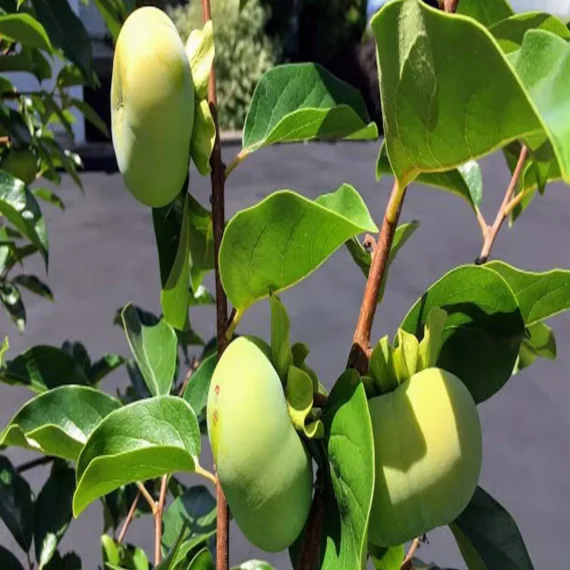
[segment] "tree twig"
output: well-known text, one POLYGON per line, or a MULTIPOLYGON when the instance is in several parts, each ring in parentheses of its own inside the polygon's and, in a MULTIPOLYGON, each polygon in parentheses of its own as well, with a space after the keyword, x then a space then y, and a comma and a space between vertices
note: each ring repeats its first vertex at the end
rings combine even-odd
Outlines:
POLYGON ((162 519, 166 497, 168 475, 163 475, 161 479, 161 488, 158 502, 156 504, 156 510, 154 515, 155 521, 155 565, 159 564, 161 560, 162 523, 162 519))
POLYGON ((406 188, 401 186, 396 179, 393 187, 388 207, 385 214, 377 245, 372 260, 362 302, 351 349, 348 360, 347 368, 354 368, 361 374, 367 373, 370 350, 370 343, 371 331, 378 302, 378 298, 387 265, 405 194, 406 188))
POLYGON ((323 477, 321 470, 318 470, 316 478, 316 486, 312 504, 308 519, 307 530, 304 538, 298 565, 298 570, 316 570, 320 551, 321 528, 323 523, 324 511, 323 477))
POLYGON ((153 515, 155 515, 156 511, 156 502, 152 496, 146 488, 143 483, 139 482, 137 482, 137 486, 142 496, 146 500, 150 507, 153 515))
POLYGON ((421 542, 419 538, 413 539, 413 541, 401 565, 400 570, 412 570, 413 564, 413 558, 416 552, 420 546, 421 542))
POLYGON ((122 543, 125 537, 127 531, 134 517, 141 495, 140 488, 129 510, 126 518, 122 526, 117 539, 117 543, 122 543))
POLYGON ((248 157, 251 151, 247 149, 242 149, 230 163, 225 169, 224 177, 226 180, 236 167, 248 157))
POLYGON ((444 0, 441 2, 440 0, 440 5, 442 6, 443 10, 449 13, 455 13, 458 5, 459 4, 459 0, 444 0))
MULTIPOLYGON (((221 156, 220 133, 217 112, 217 100, 215 70, 213 65, 210 73, 208 91, 208 100, 215 127, 215 143, 210 159, 211 170, 212 204, 212 214, 214 241, 215 278, 216 288, 217 355, 221 357, 228 344, 228 340, 226 336, 226 324, 228 320, 228 312, 227 299, 221 281, 219 267, 219 254, 225 223, 225 201, 224 197, 225 169, 221 156)), ((217 506, 216 561, 216 570, 229 570, 229 509, 219 479, 216 486, 217 506)), ((207 23, 211 18, 211 11, 210 0, 202 0, 203 22, 207 23)))
POLYGON ((488 228, 483 244, 481 252, 475 263, 478 264, 483 264, 487 262, 492 248, 495 242, 502 225, 508 215, 510 205, 518 182, 523 170, 528 155, 528 151, 527 147, 523 145, 519 157, 517 164, 506 192, 501 205, 492 226, 488 228))
POLYGON ((47 456, 44 456, 37 458, 21 464, 17 468, 18 473, 23 473, 36 467, 47 465, 55 460, 55 457, 47 456))

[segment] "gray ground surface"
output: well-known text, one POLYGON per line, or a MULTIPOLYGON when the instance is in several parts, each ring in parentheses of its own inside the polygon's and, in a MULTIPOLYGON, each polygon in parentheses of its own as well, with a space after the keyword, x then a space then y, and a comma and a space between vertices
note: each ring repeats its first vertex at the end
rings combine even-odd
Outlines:
MULTIPOLYGON (((94 358, 107 351, 129 353, 121 329, 111 326, 115 310, 129 301, 159 311, 159 278, 150 211, 138 205, 125 189, 119 176, 92 173, 84 175, 84 196, 66 179, 61 191, 69 209, 64 212, 47 208, 52 262, 47 280, 55 292, 56 304, 27 297, 28 327, 22 338, 1 314, 0 330, 9 332, 12 346, 9 356, 37 343, 61 344, 65 339, 82 340, 94 358)), ((542 362, 514 378, 498 396, 479 407, 484 429, 484 461, 481 484, 507 508, 519 523, 537 570, 558 569, 561 548, 567 543, 570 528, 566 505, 570 492, 570 382, 567 375, 570 368, 570 315, 563 315, 551 320, 558 339, 559 353, 557 362, 542 362)), ((411 305, 430 283, 458 264, 472 261, 480 250, 480 231, 468 206, 459 199, 434 190, 415 187, 409 192, 402 220, 420 219, 421 226, 393 265, 385 299, 376 319, 374 335, 392 334, 411 305)), ((364 196, 374 216, 379 220, 389 193, 390 180, 374 181, 374 163, 378 144, 352 144, 283 146, 260 151, 232 175, 227 190, 228 215, 259 200, 273 189, 292 188, 312 198, 350 181, 364 196)), ((363 275, 351 264, 347 251, 341 250, 310 278, 282 296, 290 312, 293 339, 311 344, 310 364, 330 385, 344 366, 364 285, 363 275)), ((526 269, 545 270, 554 266, 570 267, 570 191, 556 184, 511 231, 505 226, 494 251, 495 255, 526 269)), ((97 503, 73 524, 61 546, 62 551, 75 550, 82 556, 85 569, 96 569, 100 559, 100 508, 97 503)), ((501 156, 484 160, 485 189, 484 212, 491 220, 509 179, 501 156)), ((440 564, 464 569, 450 534, 443 530, 430 533, 430 545, 421 549, 421 558, 435 560, 440 564)), ((0 424, 4 424, 30 394, 24 390, 0 385, 0 424)), ((268 308, 264 302, 245 316, 242 331, 264 335, 268 333, 268 308)), ((249 547, 234 526, 231 547, 233 563, 264 555, 249 547)), ((150 520, 138 520, 127 537, 151 552, 152 534, 150 520)), ((213 333, 213 313, 210 307, 194 311, 193 324, 207 338, 213 333)), ((196 176, 192 192, 207 205, 207 183, 196 176)), ((280 570, 290 568, 287 555, 263 556, 280 570)), ((105 381, 110 392, 127 381, 123 372, 105 381)), ((0 544, 16 548, 4 527, 0 524, 0 544)), ((40 468, 30 476, 36 488, 48 472, 40 468)), ((16 463, 29 458, 30 454, 14 450, 8 453, 16 463)), ((238 148, 224 148, 228 160, 238 148)), ((211 459, 205 451, 204 464, 209 466, 211 459)), ((39 263, 25 268, 41 271, 39 263)))

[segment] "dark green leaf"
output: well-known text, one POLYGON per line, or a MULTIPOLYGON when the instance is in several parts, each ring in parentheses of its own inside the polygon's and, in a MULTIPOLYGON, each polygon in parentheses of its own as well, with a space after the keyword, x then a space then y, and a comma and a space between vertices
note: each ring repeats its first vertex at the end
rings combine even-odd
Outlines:
MULTIPOLYGON (((419 221, 414 221, 402 224, 396 228, 387 265, 378 298, 378 304, 382 301, 388 279, 389 268, 400 250, 405 244, 419 226, 419 221)), ((349 252, 366 277, 368 276, 372 260, 371 253, 364 248, 355 237, 345 242, 349 252)))
MULTIPOLYGON (((214 570, 214 562, 212 556, 207 548, 204 548, 198 552, 192 560, 187 570, 214 570)), ((262 570, 262 567, 258 566, 256 567, 262 570)))
POLYGON ((73 552, 67 553, 62 557, 59 552, 56 552, 44 570, 81 570, 82 567, 80 558, 73 552))
POLYGON ((188 199, 189 211, 190 233, 190 258, 192 287, 196 290, 199 286, 205 273, 214 269, 214 243, 212 213, 206 209, 190 195, 188 199))
POLYGON ((375 570, 400 570, 403 561, 405 557, 405 550, 403 545, 390 547, 381 548, 373 546, 369 546, 369 553, 375 570))
POLYGON ((53 45, 60 48, 68 59, 78 66, 88 84, 94 85, 91 41, 81 20, 73 11, 67 0, 31 0, 38 19, 43 25, 52 41, 53 45))
POLYGON ((498 273, 487 267, 466 265, 452 270, 435 282, 414 305, 402 323, 401 328, 415 335, 419 340, 423 338, 426 319, 434 307, 440 307, 448 313, 443 335, 444 342, 437 362, 438 366, 455 374, 465 383, 477 403, 484 401, 496 393, 510 379, 524 333, 524 322, 515 297, 510 287, 498 273))
POLYGON ((77 486, 73 502, 73 510, 76 517, 93 501, 127 483, 142 481, 178 471, 194 471, 200 451, 200 431, 196 417, 190 406, 180 397, 162 396, 136 402, 112 412, 93 431, 79 456, 77 466, 77 486))
MULTIPOLYGON (((52 67, 48 61, 41 52, 32 48, 24 47, 21 52, 11 55, 0 57, 0 72, 4 73, 11 72, 27 72, 33 75, 40 81, 44 81, 50 79, 52 75, 52 67)), ((29 132, 26 139, 30 140, 29 132)))
POLYGON ((33 188, 31 191, 35 197, 48 203, 61 209, 61 210, 65 210, 65 205, 62 199, 56 194, 50 190, 43 188, 33 188))
POLYGON ((122 25, 127 15, 125 10, 123 0, 93 0, 100 13, 113 39, 113 42, 116 43, 122 25))
POLYGON ((104 356, 92 364, 88 373, 88 379, 91 385, 96 385, 106 376, 122 365, 126 362, 125 358, 119 355, 113 354, 105 354, 104 356))
POLYGON ((343 568, 361 568, 366 555, 367 537, 367 529, 372 500, 375 478, 373 440, 372 429, 365 390, 355 370, 348 370, 343 373, 334 386, 329 396, 322 418, 325 428, 325 437, 328 461, 328 471, 325 481, 325 496, 324 535, 322 542, 324 549, 323 559, 320 567, 324 570, 343 568))
POLYGON ((104 570, 107 570, 114 567, 118 567, 133 570, 149 570, 149 565, 148 558, 143 550, 132 545, 128 544, 119 544, 106 534, 101 537, 103 553, 104 570))
POLYGON ((107 126, 103 120, 99 115, 93 108, 93 107, 86 102, 78 99, 71 99, 69 106, 75 107, 83 114, 86 119, 102 133, 109 139, 109 132, 107 126))
POLYGON ((353 187, 345 184, 332 194, 325 195, 314 201, 288 190, 276 191, 255 206, 243 210, 234 216, 225 230, 220 253, 220 270, 222 282, 228 297, 236 309, 243 311, 255 302, 286 289, 310 275, 347 240, 365 231, 378 231, 361 197, 353 187))
POLYGON ((478 487, 471 501, 465 510, 450 526, 466 564, 470 570, 533 570, 533 566, 519 530, 515 522, 506 510, 482 489, 478 487))
POLYGON ((276 295, 270 295, 269 300, 271 315, 271 347, 272 363, 283 383, 286 380, 289 367, 293 365, 293 356, 290 343, 289 335, 290 323, 288 314, 284 305, 276 295))
POLYGON ((527 327, 570 309, 570 270, 556 269, 542 273, 525 271, 514 267, 501 261, 491 261, 486 266, 501 275, 511 288, 518 302, 521 314, 527 327))
POLYGON ((37 247, 44 259, 47 269, 48 261, 48 238, 44 219, 40 208, 34 196, 23 182, 4 171, 0 171, 0 213, 37 247))
POLYGON ((75 486, 75 470, 57 462, 53 466, 49 477, 37 497, 34 515, 34 542, 36 558, 40 570, 51 560, 61 539, 65 533, 72 518, 72 499, 75 486))
POLYGON ((124 327, 128 342, 146 383, 153 396, 169 394, 174 378, 177 350, 177 338, 175 332, 169 324, 163 319, 152 326, 145 326, 142 322, 138 311, 130 302, 122 312, 124 327))
POLYGON ((162 545, 168 549, 172 548, 181 532, 184 541, 200 537, 204 543, 216 530, 216 500, 205 486, 199 485, 189 488, 168 507, 163 516, 163 528, 162 545))
POLYGON ((32 492, 28 483, 16 470, 5 456, 0 456, 0 517, 21 548, 27 553, 31 546, 33 531, 34 504, 32 492))
POLYGON ((509 4, 506 0, 461 0, 457 6, 457 13, 468 16, 478 21, 485 26, 489 27, 513 15, 513 11, 509 4))
POLYGON ((21 564, 17 558, 8 550, 4 547, 0 545, 0 567, 3 570, 25 570, 21 564))
POLYGON ((98 390, 80 386, 65 386, 55 388, 37 396, 29 401, 19 410, 0 434, 0 445, 23 447, 49 455, 71 460, 76 460, 89 435, 107 414, 120 407, 119 401, 98 390))
POLYGON ((515 373, 517 373, 533 364, 539 357, 550 360, 555 360, 556 356, 556 341, 553 332, 549 326, 542 322, 538 322, 527 329, 527 334, 522 343, 519 352, 519 356, 515 368, 515 373))
MULTIPOLYGON (((6 310, 12 320, 16 325, 21 334, 24 331, 26 322, 26 314, 25 307, 21 299, 21 295, 19 289, 13 284, 9 282, 0 283, 0 301, 6 310)), ((0 382, 2 378, 2 371, 0 371, 0 382)))
POLYGON ((25 13, 0 15, 0 37, 34 48, 41 49, 51 53, 52 47, 49 38, 43 26, 29 14, 25 13))
POLYGON ((199 285, 196 289, 196 291, 191 290, 190 293, 189 303, 191 307, 194 306, 211 305, 215 305, 215 298, 210 291, 206 289, 203 285, 199 285))
POLYGON ((214 371, 218 360, 217 354, 212 354, 202 361, 197 369, 192 374, 182 397, 190 404, 196 415, 200 424, 205 418, 205 414, 210 383, 214 371))
POLYGON ((61 88, 65 87, 69 87, 83 85, 84 81, 81 71, 77 66, 70 64, 63 66, 59 72, 56 81, 57 86, 61 88))
POLYGON ((507 53, 514 51, 520 47, 523 42, 524 34, 531 29, 539 29, 551 32, 567 40, 570 39, 570 31, 563 22, 554 16, 546 13, 536 12, 526 12, 528 13, 516 14, 499 22, 490 28, 490 32, 495 36, 503 50, 507 53))
POLYGON ((12 279, 13 282, 22 287, 39 296, 54 302, 54 298, 51 289, 35 275, 20 274, 12 279))
POLYGON ((344 139, 376 139, 378 135, 377 126, 370 122, 364 101, 356 89, 333 76, 321 66, 313 63, 282 64, 270 70, 263 75, 256 87, 246 119, 243 135, 243 147, 246 152, 252 152, 266 145, 315 139, 327 140, 344 139))
POLYGON ((72 384, 87 385, 88 381, 84 372, 70 356, 62 350, 56 347, 47 345, 37 345, 26 350, 20 354, 13 360, 8 362, 5 369, 0 370, 0 381, 10 384, 24 385, 36 392, 43 392, 59 386, 72 384))

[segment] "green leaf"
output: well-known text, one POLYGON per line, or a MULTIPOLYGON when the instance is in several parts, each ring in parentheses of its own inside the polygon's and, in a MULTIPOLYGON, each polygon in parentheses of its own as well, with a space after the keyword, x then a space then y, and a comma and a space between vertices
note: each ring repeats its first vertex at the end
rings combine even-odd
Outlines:
POLYGON ((426 320, 424 328, 424 336, 419 346, 418 363, 417 371, 419 371, 436 366, 441 350, 444 338, 445 325, 447 320, 447 313, 439 307, 435 307, 430 312, 426 320))
MULTIPOLYGON (((536 49, 520 58, 525 64, 515 73, 517 58, 507 61, 490 32, 473 20, 435 10, 418 0, 397 0, 387 4, 372 20, 372 28, 377 39, 387 150, 394 173, 403 185, 408 184, 421 172, 439 172, 454 168, 470 160, 485 155, 515 139, 530 141, 539 133, 551 141, 566 179, 570 180, 570 170, 565 168, 570 154, 562 139, 561 121, 553 117, 566 112, 567 99, 561 96, 561 86, 564 81, 564 65, 553 69, 551 61, 552 49, 536 49), (533 70, 529 75, 549 76, 555 88, 540 96, 524 88, 519 79, 527 66, 533 70), (453 57, 449 57, 449 47, 453 45, 453 57), (482 123, 492 128, 481 129, 482 123)), ((541 31, 530 31, 525 37, 522 52, 530 34, 549 34, 541 31)), ((565 44, 564 40, 549 33, 556 40, 565 44)))
MULTIPOLYGON (((11 72, 26 72, 35 76, 40 81, 44 81, 50 79, 52 75, 52 69, 50 64, 40 51, 31 48, 23 47, 21 52, 0 58, 0 72, 4 73, 11 72)), ((26 139, 30 140, 29 132, 26 139)))
POLYGON ((4 367, 5 366, 4 357, 10 346, 8 337, 6 336, 0 346, 0 368, 4 367))
POLYGON ((11 280, 18 285, 41 297, 42 297, 54 302, 54 298, 51 289, 35 275, 19 274, 11 280))
POLYGON ((0 370, 0 381, 8 384, 23 385, 35 392, 40 393, 59 386, 72 384, 87 385, 88 380, 84 372, 68 354, 57 347, 46 345, 37 345, 22 352, 13 360, 7 362, 5 369, 0 370))
POLYGON ((549 326, 542 322, 538 322, 531 326, 527 330, 527 337, 524 338, 519 351, 519 355, 514 372, 515 374, 530 366, 540 357, 550 360, 556 360, 556 342, 553 331, 549 326))
POLYGON ((347 139, 358 139, 369 140, 378 138, 378 131, 375 123, 369 123, 369 118, 364 101, 357 90, 334 76, 320 65, 312 63, 296 63, 280 65, 266 72, 256 86, 244 126, 243 139, 244 151, 249 153, 271 144, 318 139, 324 140, 347 139))
POLYGON ((190 295, 189 301, 191 307, 196 306, 211 305, 215 305, 215 298, 211 292, 202 285, 199 285, 195 291, 191 290, 190 295))
POLYGON ((84 79, 81 74, 81 70, 76 66, 71 64, 67 64, 61 68, 56 79, 56 83, 59 88, 77 86, 83 85, 84 79))
POLYGON ((325 550, 320 568, 324 570, 335 570, 339 568, 361 568, 366 555, 367 530, 375 480, 374 464, 373 435, 365 390, 355 370, 348 370, 343 373, 334 386, 329 396, 322 418, 324 424, 330 482, 325 487, 325 509, 327 513, 324 525, 325 536, 323 543, 325 550))
MULTIPOLYGON (((419 226, 419 221, 414 221, 402 224, 398 226, 395 232, 388 260, 380 290, 378 300, 380 304, 384 295, 390 267, 398 253, 419 226)), ((372 261, 371 253, 366 250, 355 237, 346 242, 346 246, 354 260, 361 269, 365 277, 368 277, 369 272, 372 261)))
POLYGON ((36 559, 40 570, 45 567, 52 558, 60 541, 67 530, 72 517, 72 499, 75 486, 75 471, 64 464, 55 462, 51 470, 50 475, 37 497, 34 515, 34 542, 36 559))
POLYGON ((490 32, 494 35, 502 49, 505 53, 509 53, 518 49, 523 42, 523 39, 527 31, 533 29, 541 29, 555 34, 566 40, 570 39, 570 31, 562 21, 554 16, 546 13, 536 12, 526 12, 521 14, 516 14, 495 24, 490 28, 490 32))
MULTIPOLYGON (((12 283, 6 281, 0 285, 0 301, 6 310, 12 320, 16 325, 20 333, 24 332, 26 321, 26 312, 25 307, 21 299, 21 295, 19 289, 12 283)), ((0 371, 0 382, 2 377, 2 371, 0 371)))
MULTIPOLYGON (((469 205, 473 209, 480 206, 483 195, 483 183, 481 170, 479 164, 475 161, 471 160, 453 169, 442 172, 420 173, 416 179, 417 183, 448 191, 465 200, 469 205)), ((378 158, 376 169, 376 175, 378 180, 385 175, 392 175, 392 169, 387 155, 386 144, 383 142, 378 158)))
POLYGON ((205 419, 205 415, 209 390, 211 379, 218 361, 217 354, 212 354, 202 361, 197 369, 192 374, 183 395, 184 400, 188 402, 194 411, 200 424, 205 419))
POLYGON ((106 354, 90 366, 88 374, 88 380, 91 385, 95 386, 106 376, 122 365, 126 363, 126 359, 120 355, 112 354, 106 354))
POLYGON ((313 407, 313 394, 314 388, 312 379, 306 372, 301 369, 291 365, 288 370, 285 392, 289 414, 294 427, 305 435, 308 439, 321 439, 324 435, 324 427, 321 421, 319 420, 306 424, 307 418, 313 407))
POLYGON ((169 549, 173 547, 181 532, 183 541, 188 541, 197 537, 204 542, 216 532, 216 500, 205 486, 197 485, 187 489, 182 495, 175 499, 165 512, 163 518, 163 528, 162 543, 165 548, 169 549))
POLYGON ((60 196, 50 190, 43 188, 34 188, 30 190, 36 198, 44 201, 62 210, 65 210, 65 205, 63 201, 60 196))
POLYGON ((458 3, 456 13, 464 15, 474 19, 478 21, 485 26, 489 27, 513 15, 514 13, 507 0, 462 0, 458 3))
POLYGON ((18 544, 27 553, 31 546, 33 531, 34 504, 32 492, 28 483, 17 471, 6 457, 0 455, 0 517, 18 544))
POLYGON ((7 39, 33 48, 42 49, 48 52, 52 52, 52 47, 47 33, 43 26, 29 14, 25 13, 15 13, 11 14, 0 15, 0 38, 7 39))
POLYGON ((482 489, 478 487, 471 501, 465 510, 450 526, 466 564, 470 570, 533 570, 533 566, 518 527, 510 515, 504 508, 482 489))
POLYGON ((506 281, 495 271, 485 266, 464 265, 450 271, 429 287, 422 297, 417 301, 403 321, 401 328, 415 335, 419 339, 423 339, 425 322, 433 308, 440 307, 448 313, 443 335, 443 345, 437 362, 438 366, 455 374, 465 383, 477 403, 484 401, 496 393, 510 378, 525 330, 524 323, 516 298, 506 281))
POLYGON ((492 261, 485 266, 499 274, 508 284, 512 290, 517 300, 521 314, 527 327, 570 309, 570 270, 555 269, 545 272, 532 272, 519 269, 500 261, 492 261))
POLYGON ((207 99, 203 99, 195 106, 194 123, 190 151, 191 157, 199 173, 204 176, 208 175, 211 171, 210 161, 210 157, 214 147, 216 132, 214 122, 207 99))
POLYGON ((44 569, 45 570, 82 570, 81 560, 74 552, 70 552, 66 553, 63 557, 57 551, 44 569))
POLYGON ((393 362, 399 385, 404 382, 416 373, 419 354, 419 340, 413 335, 403 330, 399 329, 397 334, 395 347, 393 353, 393 362))
POLYGON ((40 208, 34 196, 24 183, 7 172, 0 170, 0 213, 37 247, 43 258, 47 269, 48 263, 48 238, 44 218, 40 208))
POLYGON ((23 405, 0 434, 0 445, 16 446, 75 461, 90 435, 104 417, 121 406, 119 401, 100 391, 92 388, 79 386, 63 386, 48 391, 35 397, 23 405))
POLYGON ((150 325, 145 325, 137 308, 129 303, 122 312, 123 323, 128 342, 146 383, 152 395, 157 396, 169 394, 174 379, 177 351, 177 339, 175 331, 164 319, 150 325))
POLYGON ((178 471, 194 471, 200 451, 200 431, 196 417, 190 406, 181 397, 161 396, 132 403, 110 413, 93 431, 79 456, 77 464, 77 486, 73 501, 73 509, 75 518, 94 500, 128 483, 150 479, 178 471))
POLYGON ((66 58, 78 66, 88 84, 94 85, 93 76, 93 67, 91 41, 81 20, 73 11, 67 0, 31 0, 38 20, 45 28, 54 46, 61 48, 66 58))
POLYGON ((223 286, 233 306, 242 312, 255 302, 289 288, 312 273, 347 240, 365 231, 378 231, 362 199, 355 189, 348 185, 343 185, 334 193, 313 201, 289 190, 276 191, 254 206, 241 211, 234 216, 225 229, 220 252, 220 270, 223 286), (342 213, 330 208, 341 205, 345 208, 342 213))
POLYGON ((210 72, 214 60, 215 50, 213 27, 211 20, 204 24, 202 29, 193 29, 185 45, 192 72, 192 77, 196 94, 200 100, 206 99, 210 72))
POLYGON ((112 38, 114 43, 116 43, 122 25, 127 15, 123 0, 93 0, 100 13, 112 38))
POLYGON ((259 560, 251 560, 246 562, 245 562, 238 566, 232 568, 232 570, 275 570, 274 567, 267 563, 259 560))
POLYGON ((195 556, 188 567, 188 570, 214 570, 214 564, 212 556, 207 548, 202 548, 195 556))
POLYGON ((4 570, 24 570, 23 566, 15 556, 8 550, 4 547, 0 545, 0 567, 4 570))
POLYGON ((398 380, 395 367, 394 356, 394 350, 389 341, 387 334, 378 343, 371 353, 369 364, 369 371, 375 386, 379 394, 383 394, 388 393, 394 390, 398 387, 398 380))
POLYGON ((103 120, 95 110, 87 102, 77 99, 72 98, 69 103, 69 106, 77 108, 91 124, 95 127, 109 139, 110 135, 107 126, 103 120))
POLYGON ((288 375, 289 368, 293 363, 293 356, 289 339, 290 321, 285 306, 277 296, 271 295, 269 299, 271 314, 271 347, 272 363, 283 383, 288 375))
POLYGON ((190 195, 188 205, 189 203, 190 246, 191 272, 192 288, 196 290, 200 285, 203 275, 207 272, 214 269, 214 242, 212 214, 190 195))
POLYGON ((377 547, 371 545, 369 546, 370 552, 370 557, 373 563, 375 570, 400 570, 403 561, 405 557, 405 550, 403 545, 383 548, 377 547))
POLYGON ((119 544, 107 535, 103 535, 101 539, 103 554, 104 570, 111 568, 124 568, 136 570, 149 570, 149 562, 145 552, 141 549, 129 544, 119 544))

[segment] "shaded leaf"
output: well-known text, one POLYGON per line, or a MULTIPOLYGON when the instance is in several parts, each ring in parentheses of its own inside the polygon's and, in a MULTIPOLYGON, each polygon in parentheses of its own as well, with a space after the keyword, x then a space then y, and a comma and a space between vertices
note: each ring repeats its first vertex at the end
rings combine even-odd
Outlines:
POLYGON ((203 99, 195 105, 194 123, 192 135, 190 154, 193 161, 199 173, 204 176, 208 175, 211 171, 210 161, 210 157, 214 147, 216 131, 214 122, 207 99, 203 99))
POLYGON ((205 420, 205 415, 210 384, 218 359, 217 354, 212 354, 202 361, 199 366, 192 374, 183 395, 184 400, 188 402, 194 411, 200 423, 205 420))
POLYGON ((204 548, 198 552, 192 560, 190 566, 189 564, 188 570, 214 570, 214 562, 212 556, 207 548, 204 548))
POLYGON ((77 108, 91 124, 95 127, 108 138, 111 138, 106 124, 93 107, 86 102, 79 99, 72 98, 69 103, 69 106, 77 108))
POLYGON ((196 416, 190 407, 181 397, 161 396, 132 403, 109 414, 92 433, 79 456, 77 464, 77 486, 73 501, 73 510, 76 517, 93 501, 125 484, 137 481, 143 481, 178 471, 194 471, 200 451, 200 432, 196 416))
POLYGON ((338 79, 320 65, 312 63, 296 63, 280 65, 266 72, 256 86, 246 119, 243 134, 243 147, 248 152, 252 152, 264 146, 277 143, 292 142, 315 139, 327 140, 344 139, 376 139, 378 135, 377 126, 370 122, 364 101, 357 90, 348 84, 338 79))
POLYGON ((53 466, 49 477, 37 497, 34 515, 34 542, 36 559, 40 570, 52 559, 59 543, 66 531, 72 518, 72 499, 75 486, 75 470, 57 462, 53 466))
POLYGON ((82 566, 81 561, 77 554, 73 552, 67 553, 62 557, 59 552, 56 552, 50 561, 45 567, 44 570, 81 570, 82 566))
POLYGON ((195 291, 200 285, 203 275, 207 272, 214 269, 214 242, 212 214, 190 195, 188 204, 189 204, 190 243, 191 275, 192 287, 195 291))
POLYGON ((293 356, 291 348, 289 335, 290 327, 290 321, 285 306, 277 296, 271 295, 269 300, 271 315, 271 361, 283 383, 284 383, 288 375, 289 367, 293 365, 293 356))
POLYGON ((163 319, 151 326, 144 325, 141 321, 140 315, 136 307, 128 303, 122 313, 122 317, 127 340, 150 392, 153 396, 169 394, 174 379, 177 351, 177 339, 176 334, 170 325, 163 319))
POLYGON ((524 338, 519 351, 519 356, 513 373, 517 373, 533 364, 539 357, 550 360, 556 360, 556 342, 553 331, 549 326, 542 322, 538 322, 527 328, 527 336, 524 338))
POLYGON ((0 38, 11 40, 30 47, 40 49, 51 52, 52 48, 49 37, 41 23, 39 22, 29 14, 23 13, 17 13, 0 15, 0 38))
POLYGON ((25 570, 21 564, 14 554, 13 554, 3 546, 0 546, 0 567, 4 570, 25 570))
POLYGON ((12 279, 13 282, 22 287, 39 296, 54 302, 54 298, 51 289, 35 275, 20 274, 12 279))
POLYGON ((34 504, 32 492, 28 483, 17 471, 6 457, 0 455, 0 517, 18 544, 27 553, 31 546, 33 531, 34 504))
POLYGON ((456 13, 468 16, 478 21, 485 26, 489 27, 513 15, 513 11, 507 0, 462 0, 458 3, 456 13))
POLYGON ((523 319, 517 301, 510 287, 498 273, 485 266, 464 265, 450 271, 429 287, 422 297, 416 302, 403 321, 401 328, 413 334, 419 339, 423 339, 425 322, 433 307, 443 308, 448 314, 443 334, 443 345, 437 362, 438 366, 455 374, 465 383, 477 403, 484 401, 497 392, 510 378, 525 331, 523 319))
POLYGON ((50 190, 43 188, 33 188, 31 191, 35 197, 48 203, 61 209, 61 210, 65 210, 65 205, 62 199, 56 194, 50 190))
POLYGON ((37 345, 22 352, 14 359, 7 362, 5 369, 0 370, 0 381, 9 384, 23 385, 36 392, 40 393, 59 386, 72 384, 87 385, 88 381, 83 369, 63 350, 49 345, 37 345))
POLYGON ((504 508, 482 489, 478 486, 471 501, 465 510, 450 526, 463 557, 470 570, 533 570, 533 566, 519 530, 514 520, 504 508))
POLYGON ((126 360, 124 357, 114 354, 106 354, 90 366, 88 374, 88 379, 91 385, 96 385, 106 376, 119 367, 125 364, 126 360))
MULTIPOLYGON (((12 283, 6 281, 0 284, 0 301, 9 315, 11 319, 16 325, 20 333, 24 332, 26 321, 26 312, 25 307, 21 299, 21 295, 19 289, 12 283)), ((2 371, 0 371, 0 382, 2 378, 2 371)))
POLYGON ((277 191, 254 206, 241 211, 233 217, 225 230, 220 252, 220 273, 225 292, 235 308, 243 311, 255 302, 284 290, 305 278, 313 272, 347 240, 365 231, 378 231, 364 203, 355 189, 348 185, 343 185, 336 192, 323 196, 314 202, 289 190, 277 191))
POLYGON ((119 401, 100 391, 88 387, 76 386, 63 386, 48 391, 35 397, 23 405, 0 434, 0 445, 23 447, 49 455, 71 460, 76 460, 83 446, 94 429, 108 413, 120 407, 119 401))
POLYGON ((190 306, 215 305, 215 298, 213 294, 207 289, 203 285, 199 285, 195 291, 191 290, 189 300, 190 306))

